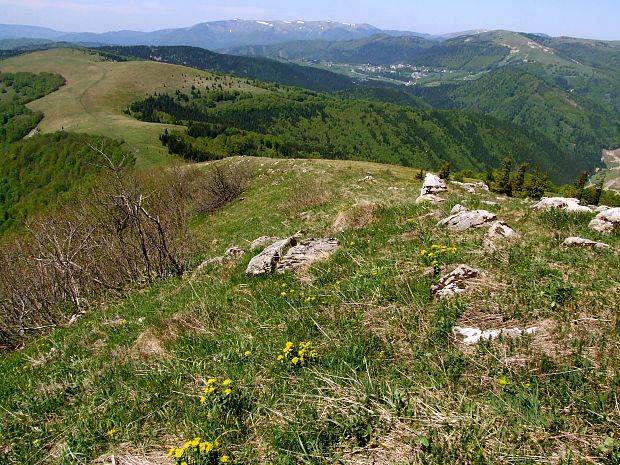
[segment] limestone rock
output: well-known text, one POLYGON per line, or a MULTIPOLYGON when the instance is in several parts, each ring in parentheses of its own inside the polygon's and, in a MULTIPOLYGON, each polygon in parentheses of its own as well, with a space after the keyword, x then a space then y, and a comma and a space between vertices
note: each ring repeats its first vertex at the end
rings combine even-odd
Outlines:
POLYGON ((612 207, 604 206, 606 205, 602 205, 600 206, 592 206, 594 211, 597 213, 599 213, 610 209, 612 207))
POLYGON ((608 244, 597 242, 582 238, 578 237, 569 237, 564 241, 563 245, 566 246, 581 247, 602 248, 606 249, 611 247, 608 244))
POLYGON ((421 190, 421 196, 429 194, 436 194, 442 192, 444 192, 448 190, 443 180, 437 176, 431 173, 427 173, 424 183, 421 190))
POLYGON ((599 213, 589 224, 589 228, 602 233, 610 233, 619 228, 620 228, 620 207, 616 207, 605 210, 599 213))
POLYGON ((426 202, 437 204, 439 204, 445 202, 445 199, 434 194, 423 194, 425 195, 421 195, 416 199, 415 203, 420 204, 426 202))
POLYGON ((280 240, 280 238, 269 236, 261 236, 253 241, 251 244, 250 248, 253 249, 269 246, 275 242, 280 240))
POLYGON ((372 176, 368 175, 358 180, 358 182, 363 183, 373 183, 377 182, 375 178, 372 176))
POLYGON ((458 213, 468 211, 468 209, 462 205, 460 204, 456 204, 451 210, 451 214, 453 215, 458 213))
POLYGON ((488 230, 487 237, 492 240, 500 239, 505 238, 517 238, 521 235, 514 230, 506 223, 498 220, 493 222, 488 230))
POLYGON ((489 186, 485 183, 480 181, 471 183, 466 183, 455 181, 451 181, 451 185, 452 184, 464 189, 468 192, 472 194, 476 194, 476 189, 485 191, 489 193, 489 186))
POLYGON ((306 267, 318 260, 325 259, 339 248, 339 241, 334 238, 320 238, 316 239, 307 239, 302 241, 297 245, 292 247, 282 258, 277 265, 277 273, 283 273, 287 271, 306 267))
POLYGON ((484 273, 482 270, 476 269, 464 264, 460 264, 457 268, 447 275, 441 278, 437 285, 432 286, 431 290, 432 294, 437 296, 440 298, 447 298, 456 296, 465 293, 468 287, 472 284, 471 280, 481 277, 484 273))
POLYGON ((270 245, 266 248, 258 255, 254 256, 249 263, 246 269, 246 274, 255 276, 274 272, 284 250, 290 246, 294 246, 298 243, 294 237, 290 237, 285 239, 279 240, 270 245))
POLYGON ((479 228, 487 226, 497 218, 495 214, 484 210, 476 210, 472 211, 463 211, 452 215, 440 221, 437 225, 446 225, 450 231, 460 232, 472 228, 479 228))
POLYGON ((486 330, 484 331, 479 328, 473 327, 465 327, 455 326, 453 329, 453 334, 462 341, 461 342, 467 345, 472 345, 477 343, 481 340, 493 340, 501 336, 513 338, 519 337, 525 334, 534 334, 538 331, 538 327, 532 327, 525 329, 513 328, 486 330))
POLYGON ((532 207, 534 210, 544 210, 561 209, 567 212, 574 213, 592 213, 591 209, 585 206, 579 205, 579 200, 574 198, 554 197, 546 198, 548 197, 543 197, 539 202, 532 207))

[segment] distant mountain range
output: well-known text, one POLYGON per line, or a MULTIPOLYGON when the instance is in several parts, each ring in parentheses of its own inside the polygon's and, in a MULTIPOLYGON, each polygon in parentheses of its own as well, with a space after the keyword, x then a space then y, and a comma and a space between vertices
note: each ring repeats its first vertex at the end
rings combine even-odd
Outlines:
POLYGON ((354 24, 329 21, 281 21, 239 20, 230 20, 200 23, 187 28, 166 29, 149 32, 129 31, 114 31, 102 33, 83 32, 79 33, 64 32, 36 26, 0 24, 0 39, 42 39, 65 42, 113 45, 182 45, 200 47, 215 50, 252 45, 269 45, 289 41, 321 39, 327 41, 339 41, 359 39, 382 33, 391 36, 412 36, 424 38, 428 40, 445 40, 456 36, 472 34, 482 31, 470 31, 439 35, 432 35, 407 31, 383 30, 368 24, 354 24))

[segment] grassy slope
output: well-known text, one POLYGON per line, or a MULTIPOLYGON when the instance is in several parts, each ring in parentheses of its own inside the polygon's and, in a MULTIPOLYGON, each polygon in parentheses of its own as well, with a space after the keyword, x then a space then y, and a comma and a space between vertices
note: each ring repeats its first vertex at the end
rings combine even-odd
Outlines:
POLYGON ((159 283, 108 305, 98 305, 74 327, 59 330, 20 351, 0 357, 0 450, 6 454, 4 463, 90 464, 95 458, 114 455, 117 463, 164 464, 167 449, 197 435, 222 440, 224 449, 241 463, 435 463, 570 463, 617 463, 620 449, 610 434, 620 428, 616 397, 620 383, 618 359, 620 318, 617 309, 620 234, 605 238, 616 250, 602 253, 565 249, 559 244, 569 234, 600 239, 586 228, 590 215, 534 214, 520 200, 506 200, 491 208, 523 234, 523 239, 492 250, 483 247, 483 230, 450 235, 426 214, 436 209, 444 216, 456 202, 465 199, 475 208, 480 198, 453 191, 444 207, 417 206, 413 202, 420 188, 412 169, 348 161, 247 159, 224 160, 245 165, 255 176, 244 197, 213 216, 195 221, 192 235, 201 245, 197 261, 220 254, 232 244, 243 247, 260 235, 286 235, 304 228, 309 236, 335 235, 343 243, 340 251, 327 262, 317 264, 300 280, 291 275, 250 278, 243 273, 249 254, 237 266, 213 266, 192 278, 159 283), (448 263, 467 263, 489 272, 477 292, 447 303, 430 299, 430 286, 435 280, 419 252, 434 243, 459 247, 448 263), (539 325, 541 335, 512 342, 497 342, 466 350, 450 339, 450 328, 459 322, 478 327, 539 325), (236 393, 241 392, 240 409, 213 409, 198 402, 207 377, 231 378, 236 393), (318 349, 317 362, 309 368, 288 369, 274 361, 285 342, 311 339, 318 349), (335 234, 330 227, 340 212, 348 212, 351 227, 335 234), (364 199, 381 205, 371 213, 369 207, 351 208, 364 199), (368 173, 378 180, 375 184, 357 182, 368 173))
MULTIPOLYGON (((39 126, 42 132, 53 132, 63 128, 68 131, 83 132, 93 134, 111 136, 125 141, 136 156, 138 166, 160 163, 168 155, 157 139, 167 125, 156 125, 140 122, 122 113, 129 104, 153 92, 174 92, 177 88, 188 92, 192 85, 202 87, 213 79, 213 74, 184 67, 153 62, 115 62, 103 61, 100 57, 79 50, 55 49, 14 57, 0 62, 0 72, 50 72, 63 75, 67 82, 60 90, 28 105, 33 111, 41 111, 46 115, 39 126)), ((233 82, 233 89, 250 90, 254 89, 240 81, 230 78, 222 78, 224 83, 233 82)))

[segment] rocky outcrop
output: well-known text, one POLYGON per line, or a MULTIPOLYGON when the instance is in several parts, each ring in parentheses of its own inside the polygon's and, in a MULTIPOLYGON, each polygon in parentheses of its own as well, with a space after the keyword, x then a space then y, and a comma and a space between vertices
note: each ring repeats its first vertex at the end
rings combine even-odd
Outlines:
POLYGON ((340 245, 338 240, 334 238, 319 238, 317 239, 307 239, 302 241, 297 245, 292 247, 278 263, 276 268, 278 273, 283 273, 287 271, 308 267, 315 261, 326 259, 338 249, 340 245))
POLYGON ((488 226, 491 223, 497 219, 496 214, 483 210, 476 210, 472 211, 462 211, 452 215, 440 221, 438 225, 446 225, 450 231, 460 232, 472 228, 479 228, 488 226))
POLYGON ((450 298, 465 293, 468 288, 472 285, 472 281, 482 276, 484 272, 478 269, 473 268, 465 264, 461 264, 457 268, 447 275, 441 278, 437 285, 433 285, 431 289, 432 294, 440 298, 450 298))
POLYGON ((490 191, 489 186, 483 182, 479 181, 480 182, 466 183, 455 181, 451 181, 451 185, 452 184, 461 188, 472 194, 476 194, 476 190, 480 190, 488 192, 490 191))
POLYGON ((255 249, 268 246, 274 243, 275 242, 280 240, 281 239, 277 237, 267 236, 261 236, 252 242, 250 247, 251 249, 255 249))
POLYGON ((423 194, 425 195, 421 195, 416 199, 415 204, 420 204, 425 202, 437 204, 445 203, 445 199, 434 194, 423 194))
POLYGON ((274 272, 281 257, 284 250, 289 247, 294 246, 297 244, 295 237, 290 237, 285 239, 279 240, 266 247, 262 252, 251 259, 246 269, 246 274, 256 276, 264 274, 268 274, 274 272))
POLYGON ((611 247, 607 244, 586 239, 578 237, 569 237, 564 241, 563 245, 571 247, 581 247, 596 248, 607 249, 611 247))
POLYGON ((500 220, 492 222, 487 233, 487 238, 493 240, 501 239, 506 238, 519 238, 521 235, 514 230, 506 223, 500 220))
POLYGON ((589 227, 591 229, 603 233, 610 233, 620 228, 620 207, 607 209, 601 212, 590 222, 589 227))
POLYGON ((482 340, 493 340, 502 337, 516 338, 526 334, 535 334, 538 330, 537 326, 525 329, 513 328, 484 330, 474 327, 465 327, 455 326, 453 329, 453 335, 466 345, 471 345, 476 344, 482 340))
POLYGON ((538 203, 531 207, 536 210, 547 210, 560 209, 570 213, 592 213, 591 209, 585 206, 580 205, 579 200, 574 198, 554 197, 546 198, 548 197, 543 197, 538 203))
POLYGON ((422 187, 420 196, 424 196, 430 194, 437 194, 441 192, 445 192, 448 190, 443 180, 437 176, 431 173, 427 173, 425 179, 424 183, 422 187))

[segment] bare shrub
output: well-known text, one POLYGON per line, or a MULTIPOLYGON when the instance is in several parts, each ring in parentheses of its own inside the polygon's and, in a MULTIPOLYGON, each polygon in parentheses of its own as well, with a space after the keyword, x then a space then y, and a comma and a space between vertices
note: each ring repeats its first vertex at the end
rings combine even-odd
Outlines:
POLYGON ((249 176, 245 168, 238 165, 235 166, 216 164, 209 169, 204 175, 197 177, 192 190, 196 209, 200 213, 207 213, 216 211, 236 198, 246 189, 249 176))

